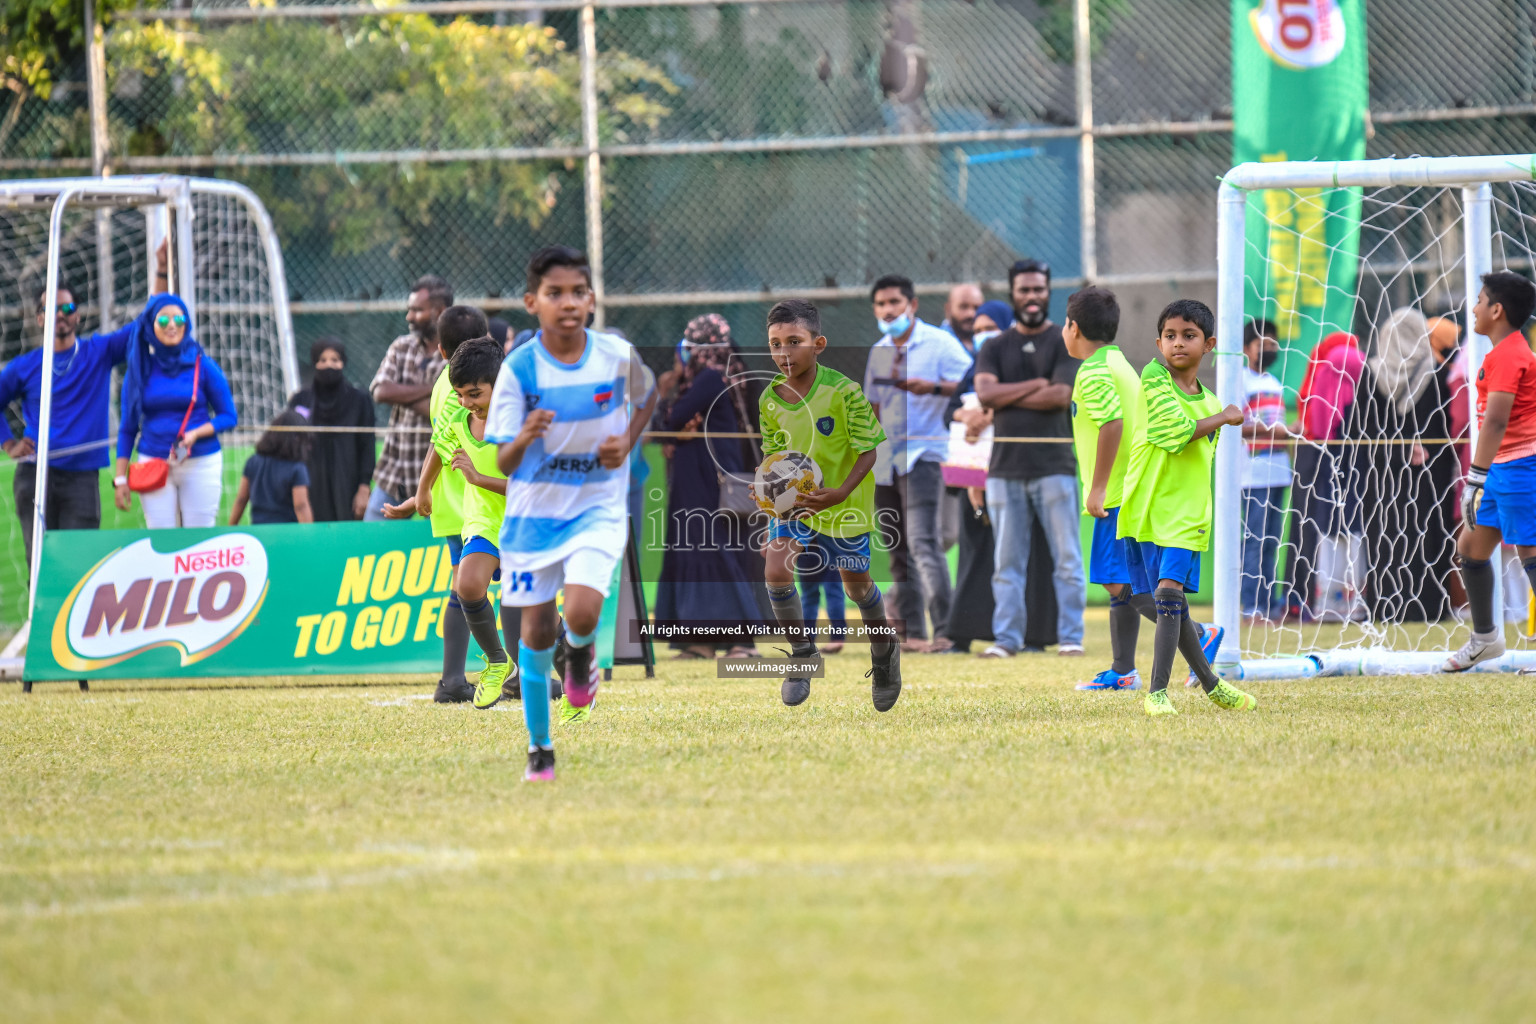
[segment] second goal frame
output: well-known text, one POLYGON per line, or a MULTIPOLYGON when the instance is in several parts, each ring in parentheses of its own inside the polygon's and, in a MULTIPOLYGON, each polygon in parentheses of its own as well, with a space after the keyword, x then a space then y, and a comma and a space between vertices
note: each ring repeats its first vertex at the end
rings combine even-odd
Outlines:
MULTIPOLYGON (((42 374, 38 432, 33 551, 28 571, 29 587, 28 621, 34 610, 46 518, 55 365, 53 351, 65 214, 71 210, 144 209, 150 257, 159 241, 173 236, 175 245, 169 253, 173 286, 187 308, 190 334, 195 334, 200 314, 232 311, 199 306, 198 276, 194 237, 194 197, 218 197, 243 209, 264 267, 266 298, 260 305, 262 314, 270 317, 271 339, 285 395, 299 387, 299 374, 281 250, 270 217, 254 192, 237 182, 168 175, 129 175, 116 177, 0 181, 0 210, 48 212, 47 258, 43 286, 42 374)), ((248 312, 237 305, 232 312, 248 312)))
MULTIPOLYGON (((1462 200, 1464 290, 1462 295, 1469 380, 1474 380, 1491 340, 1473 333, 1471 311, 1480 290, 1479 277, 1493 269, 1492 184, 1536 181, 1536 154, 1501 156, 1247 163, 1232 168, 1224 177, 1218 192, 1217 393, 1223 404, 1244 405, 1242 340, 1245 324, 1247 219, 1249 193, 1272 189, 1381 188, 1395 186, 1460 187, 1462 200)), ((1223 426, 1216 454, 1213 589, 1215 621, 1228 637, 1217 655, 1215 669, 1228 677, 1263 678, 1430 672, 1437 671, 1448 651, 1396 651, 1372 648, 1243 661, 1241 603, 1243 440, 1240 427, 1223 426)), ((1536 651, 1514 651, 1477 669, 1483 671, 1509 671, 1536 666, 1536 651)), ((1475 388, 1469 388, 1471 443, 1476 443, 1475 388)), ((1496 592, 1496 607, 1502 607, 1502 596, 1496 592)))

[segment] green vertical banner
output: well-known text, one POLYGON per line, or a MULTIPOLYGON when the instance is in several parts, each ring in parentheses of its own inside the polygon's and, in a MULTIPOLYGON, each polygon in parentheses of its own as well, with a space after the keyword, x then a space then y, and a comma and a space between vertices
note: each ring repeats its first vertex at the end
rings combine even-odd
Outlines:
MULTIPOLYGON (((1364 159, 1368 80, 1364 0, 1232 0, 1234 162, 1364 159)), ((1358 188, 1257 191, 1249 195, 1246 222, 1246 316, 1275 321, 1283 354, 1275 372, 1291 390, 1300 384, 1311 349, 1329 332, 1351 329, 1357 280, 1361 194, 1358 188)))

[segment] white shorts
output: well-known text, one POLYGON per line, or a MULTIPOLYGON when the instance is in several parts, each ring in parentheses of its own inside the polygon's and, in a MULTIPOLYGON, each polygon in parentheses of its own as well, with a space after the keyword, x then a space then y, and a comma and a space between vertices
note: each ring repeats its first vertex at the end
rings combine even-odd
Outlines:
POLYGON ((599 592, 606 598, 609 593, 618 557, 593 548, 580 548, 567 555, 565 559, 531 571, 519 569, 516 554, 503 554, 501 558, 501 582, 502 604, 509 607, 532 607, 552 601, 563 585, 574 584, 588 587, 599 592))

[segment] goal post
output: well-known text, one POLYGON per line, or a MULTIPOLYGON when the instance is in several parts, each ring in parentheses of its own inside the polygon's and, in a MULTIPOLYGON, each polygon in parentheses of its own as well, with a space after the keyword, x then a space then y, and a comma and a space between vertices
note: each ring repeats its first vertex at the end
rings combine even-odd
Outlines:
MULTIPOLYGON (((1225 404, 1245 405, 1242 340, 1252 294, 1273 303, 1268 252, 1262 255, 1263 281, 1250 278, 1248 223, 1251 194, 1268 191, 1357 189, 1365 210, 1349 229, 1368 236, 1356 256, 1353 246, 1327 247, 1324 260, 1357 259, 1360 275, 1350 300, 1354 317, 1341 329, 1357 337, 1367 373, 1390 374, 1378 342, 1392 306, 1428 315, 1431 296, 1440 295, 1449 316, 1463 325, 1468 439, 1476 444, 1475 379, 1491 341, 1470 330, 1481 274, 1508 266, 1532 274, 1532 243, 1536 233, 1536 155, 1382 159, 1358 161, 1245 163, 1229 170, 1218 191, 1218 320, 1215 359, 1218 398, 1225 404), (1495 198, 1496 185, 1508 190, 1495 198)), ((1337 622, 1309 629, 1250 622, 1243 607, 1244 461, 1247 449, 1239 427, 1223 426, 1216 453, 1213 594, 1216 624, 1226 631, 1215 665, 1226 677, 1251 678, 1437 672, 1462 625, 1453 619, 1413 618, 1420 610, 1389 601, 1357 602, 1334 614, 1337 622)), ((1412 477, 1415 494, 1391 492, 1406 477, 1374 476, 1366 469, 1338 486, 1352 489, 1363 506, 1411 499, 1435 516, 1443 514, 1443 496, 1420 494, 1422 478, 1412 477)), ((1512 650, 1478 671, 1511 671, 1536 666, 1536 650, 1512 650)), ((1423 458, 1418 436, 1405 431, 1371 442, 1423 458)), ((1298 441, 1300 445, 1364 447, 1363 435, 1351 441, 1298 441)), ((1442 567, 1450 561, 1444 538, 1436 536, 1434 556, 1442 567)), ((1290 489, 1290 510, 1308 483, 1297 474, 1290 489)), ((1280 554, 1297 559, 1297 537, 1291 536, 1280 554)), ((1424 439, 1455 451, 1458 438, 1424 439)), ((1380 564, 1370 567, 1378 579, 1395 566, 1380 564)), ((1300 595, 1304 607, 1311 608, 1311 593, 1300 595)), ((1502 627, 1505 602, 1496 597, 1502 627)), ((1288 509, 1287 518, 1294 527, 1299 517, 1288 509)), ((1375 397, 1359 392, 1355 403, 1375 397)), ((1454 544, 1454 523, 1447 528, 1454 544)))
MULTIPOLYGON (((87 281, 70 280, 78 302, 93 300, 97 323, 107 326, 123 322, 115 314, 143 301, 152 282, 153 255, 162 240, 171 238, 169 277, 188 310, 190 332, 222 364, 244 423, 266 423, 281 410, 300 380, 281 252, 269 214, 252 191, 235 182, 168 175, 0 181, 0 245, 5 257, 0 273, 0 297, 12 326, 0 336, 0 360, 17 356, 39 292, 43 295, 42 364, 31 563, 26 567, 29 621, 35 602, 46 516, 53 411, 54 345, 58 295, 65 258, 87 281), (144 285, 142 294, 126 295, 118 284, 144 285), (143 219, 120 219, 138 210, 143 219)), ((91 445, 110 446, 111 436, 91 445)))

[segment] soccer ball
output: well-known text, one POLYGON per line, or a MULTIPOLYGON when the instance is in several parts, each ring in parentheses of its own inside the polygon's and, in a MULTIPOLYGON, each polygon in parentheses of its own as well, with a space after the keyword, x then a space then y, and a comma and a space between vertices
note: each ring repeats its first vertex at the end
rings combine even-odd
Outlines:
POLYGON ((757 469, 754 480, 755 497, 760 508, 782 519, 787 518, 799 494, 809 492, 822 486, 823 476, 821 469, 811 457, 801 452, 790 450, 770 455, 757 469))

